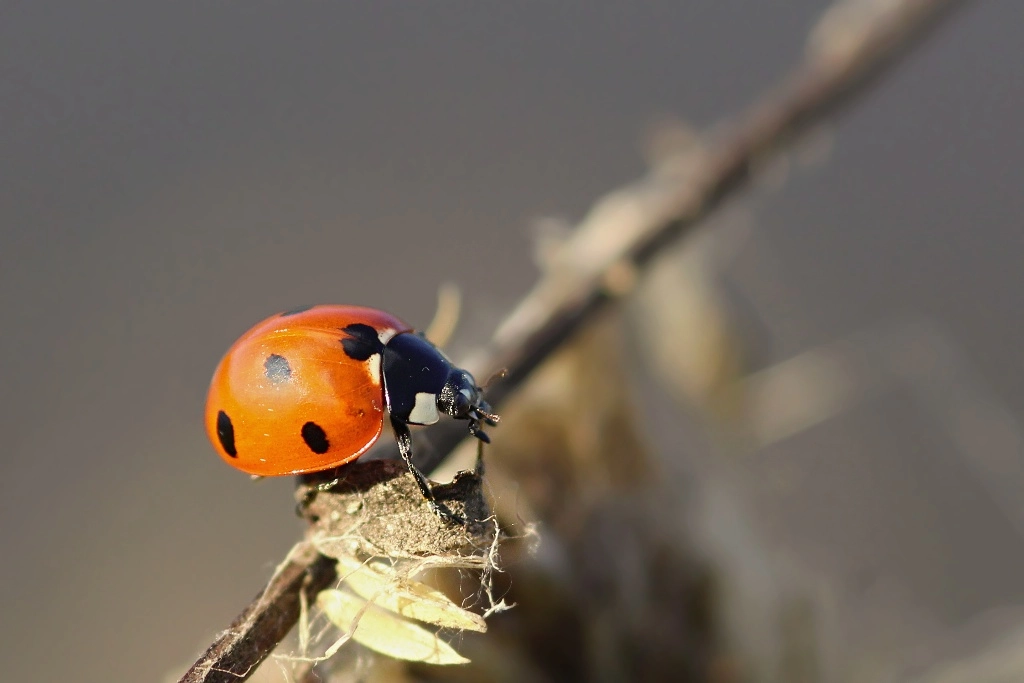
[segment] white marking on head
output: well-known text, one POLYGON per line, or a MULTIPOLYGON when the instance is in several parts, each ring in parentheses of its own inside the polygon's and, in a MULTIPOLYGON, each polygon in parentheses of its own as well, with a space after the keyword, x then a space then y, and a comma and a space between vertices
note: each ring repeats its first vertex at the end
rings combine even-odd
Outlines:
POLYGON ((378 337, 382 345, 386 345, 397 333, 397 330, 390 328, 383 328, 378 331, 378 337))
POLYGON ((409 422, 415 424, 427 425, 437 423, 440 418, 436 403, 436 395, 424 392, 416 393, 414 406, 409 416, 409 422))

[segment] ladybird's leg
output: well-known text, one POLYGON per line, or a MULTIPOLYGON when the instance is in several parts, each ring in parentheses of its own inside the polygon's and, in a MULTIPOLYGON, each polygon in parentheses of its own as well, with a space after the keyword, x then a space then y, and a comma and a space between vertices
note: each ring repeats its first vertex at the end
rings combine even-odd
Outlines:
POLYGON ((343 480, 342 476, 334 476, 328 479, 321 478, 327 475, 326 471, 319 473, 308 473, 303 475, 299 475, 300 484, 306 488, 305 492, 301 500, 297 503, 296 510, 298 516, 305 517, 305 511, 315 499, 320 492, 329 492, 335 488, 343 480))
POLYGON ((342 481, 342 477, 335 477, 329 480, 319 482, 311 488, 317 493, 330 491, 332 489, 342 481))
POLYGON ((476 438, 478 447, 476 465, 473 472, 478 476, 483 476, 484 469, 483 456, 484 444, 490 444, 489 436, 481 429, 480 421, 476 419, 471 419, 469 423, 469 433, 476 438))
POLYGON ((468 428, 469 433, 483 443, 490 444, 490 438, 481 428, 480 420, 475 419, 471 419, 468 428))
POLYGON ((424 475, 422 475, 412 462, 412 446, 411 433, 408 426, 403 422, 393 417, 391 419, 393 432, 401 454, 410 472, 414 477, 421 492, 424 498, 430 501, 434 502, 434 495, 429 483, 424 475))
POLYGON ((302 500, 297 503, 296 508, 296 514, 300 517, 305 517, 305 511, 317 496, 320 492, 327 492, 331 490, 342 481, 342 477, 334 477, 333 479, 318 482, 308 486, 303 496, 302 500))
POLYGON ((392 416, 391 419, 392 429, 401 454, 410 472, 416 481, 422 495, 429 503, 434 512, 443 519, 460 524, 465 524, 465 520, 451 511, 447 506, 436 500, 429 482, 413 463, 412 458, 412 440, 410 431, 407 424, 392 416))
POLYGON ((484 460, 483 456, 484 452, 484 442, 482 439, 478 439, 477 444, 477 457, 474 472, 475 476, 483 478, 484 474, 484 460))

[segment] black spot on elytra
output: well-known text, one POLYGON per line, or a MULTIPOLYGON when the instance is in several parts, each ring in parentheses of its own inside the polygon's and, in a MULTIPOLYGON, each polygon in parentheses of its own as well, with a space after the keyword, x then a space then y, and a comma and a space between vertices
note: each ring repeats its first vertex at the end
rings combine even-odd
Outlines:
POLYGON ((320 426, 311 421, 304 424, 301 430, 301 434, 303 439, 310 450, 317 454, 323 454, 327 452, 330 446, 325 432, 320 426))
POLYGON ((227 454, 232 457, 237 457, 233 425, 229 416, 222 410, 218 412, 216 425, 218 439, 222 447, 227 454))
POLYGON ((299 307, 286 311, 280 314, 280 317, 284 317, 298 314, 309 310, 315 306, 312 305, 306 305, 308 306, 299 307))
POLYGON ((267 358, 264 364, 264 368, 265 376, 274 383, 288 382, 291 378, 291 368, 286 358, 277 354, 270 354, 267 358))
POLYGON ((366 361, 373 355, 382 351, 384 347, 377 335, 376 329, 369 325, 361 323, 354 323, 341 329, 348 336, 340 340, 346 355, 355 360, 366 361))

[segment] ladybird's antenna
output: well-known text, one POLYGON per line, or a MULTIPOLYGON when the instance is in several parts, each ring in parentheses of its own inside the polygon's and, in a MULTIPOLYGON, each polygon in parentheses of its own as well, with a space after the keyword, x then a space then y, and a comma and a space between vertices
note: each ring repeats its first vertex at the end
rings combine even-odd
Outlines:
POLYGON ((508 374, 508 368, 501 368, 490 375, 482 387, 478 387, 479 390, 484 391, 490 387, 495 382, 506 377, 508 374))
MULTIPOLYGON (((478 404, 472 407, 479 420, 481 419, 491 426, 496 426, 500 421, 500 417, 491 411, 490 405, 486 401, 480 400, 478 404)), ((477 387, 478 392, 483 392, 495 382, 507 376, 508 372, 507 368, 502 368, 491 375, 483 385, 482 387, 477 387)))

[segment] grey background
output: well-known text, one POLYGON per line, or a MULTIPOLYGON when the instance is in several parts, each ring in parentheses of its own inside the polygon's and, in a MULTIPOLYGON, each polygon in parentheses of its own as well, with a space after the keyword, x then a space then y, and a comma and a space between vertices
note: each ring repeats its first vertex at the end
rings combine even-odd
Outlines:
MULTIPOLYGON (((200 427, 203 398, 212 367, 237 334, 272 311, 316 301, 381 306, 421 326, 431 319, 437 283, 454 279, 468 295, 457 349, 484 335, 534 279, 528 225, 539 215, 578 218, 596 196, 644 171, 639 142, 650 123, 674 115, 702 127, 739 110, 801 55, 804 37, 825 4, 719 1, 687 3, 394 3, 3 3, 0 7, 0 402, 0 608, 0 669, 9 680, 153 680, 179 672, 252 596, 299 533, 286 480, 253 484, 215 458, 200 427)), ((1024 5, 1010 1, 976 4, 945 28, 842 121, 829 163, 755 205, 758 240, 772 247, 773 268, 764 268, 755 244, 737 258, 733 277, 749 291, 782 281, 796 297, 766 315, 780 358, 881 320, 924 316, 946 331, 1011 417, 1024 413, 1021 300, 1024 61, 1019 43, 1024 5)), ((828 427, 774 447, 775 457, 813 475, 785 505, 765 500, 765 513, 786 551, 824 573, 849 553, 864 555, 857 576, 895 576, 899 597, 939 635, 1024 599, 1024 551, 1019 533, 907 394, 898 392, 828 427)))

